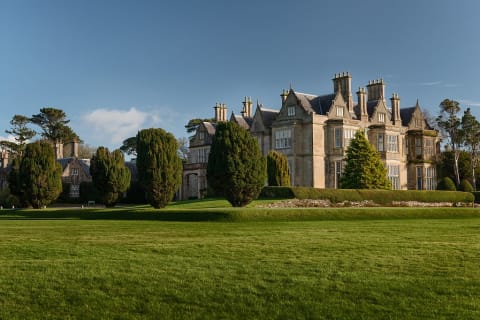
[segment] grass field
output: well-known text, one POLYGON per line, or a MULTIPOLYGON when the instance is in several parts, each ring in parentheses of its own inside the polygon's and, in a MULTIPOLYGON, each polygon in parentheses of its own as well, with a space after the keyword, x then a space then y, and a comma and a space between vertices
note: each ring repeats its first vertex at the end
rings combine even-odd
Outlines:
POLYGON ((0 319, 33 319, 37 318, 80 319, 116 318, 121 319, 226 319, 452 319, 480 319, 480 215, 473 208, 421 209, 382 208, 299 210, 225 209, 221 201, 203 202, 202 210, 190 210, 202 204, 175 203, 162 213, 153 213, 147 208, 104 210, 83 209, 0 211, 0 319), (248 218, 250 212, 256 219, 248 218))

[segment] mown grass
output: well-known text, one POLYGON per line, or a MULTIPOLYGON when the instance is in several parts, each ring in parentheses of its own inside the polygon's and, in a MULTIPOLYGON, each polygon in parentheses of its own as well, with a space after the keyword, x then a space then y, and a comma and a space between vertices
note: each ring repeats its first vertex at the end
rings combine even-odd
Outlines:
POLYGON ((180 213, 201 216, 202 210, 191 210, 186 203, 171 206, 166 212, 170 219, 157 218, 164 213, 153 212, 147 207, 104 209, 21 210, 13 212, 2 211, 0 217, 0 319, 78 318, 83 319, 113 318, 124 319, 305 319, 480 319, 480 217, 474 210, 465 208, 418 209, 425 212, 414 215, 414 209, 388 208, 397 212, 398 218, 386 218, 381 208, 343 209, 309 209, 304 222, 300 220, 302 210, 272 210, 253 208, 240 210, 221 207, 221 200, 214 200, 208 207, 208 212, 219 212, 228 216, 214 221, 188 221, 183 216, 176 221, 171 217, 180 213), (249 219, 245 217, 249 212, 261 217, 249 219))

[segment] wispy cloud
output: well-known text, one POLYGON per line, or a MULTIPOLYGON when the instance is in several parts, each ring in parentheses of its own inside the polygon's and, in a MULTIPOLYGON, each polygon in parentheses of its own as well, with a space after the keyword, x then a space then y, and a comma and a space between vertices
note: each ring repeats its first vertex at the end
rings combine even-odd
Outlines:
POLYGON ((464 100, 459 100, 460 103, 466 105, 466 107, 480 107, 480 101, 464 100))
POLYGON ((442 84, 442 82, 440 81, 434 81, 430 82, 422 82, 418 84, 421 86, 437 86, 442 84))
POLYGON ((451 83, 445 83, 442 81, 431 81, 429 82, 423 82, 417 83, 418 86, 431 87, 441 87, 450 88, 457 87, 461 86, 459 84, 451 83))

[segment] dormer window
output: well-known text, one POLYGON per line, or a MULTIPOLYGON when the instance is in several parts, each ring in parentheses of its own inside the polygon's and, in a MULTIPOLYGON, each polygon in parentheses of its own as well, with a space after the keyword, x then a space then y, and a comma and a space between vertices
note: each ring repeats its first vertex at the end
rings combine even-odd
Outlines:
POLYGON ((344 113, 344 111, 343 107, 336 107, 336 116, 339 117, 343 117, 344 113))
POLYGON ((378 113, 378 122, 385 123, 385 113, 378 113))
POLYGON ((288 116, 295 116, 295 106, 290 106, 287 108, 287 112, 288 116))
POLYGON ((78 176, 79 174, 79 169, 77 168, 71 168, 71 170, 70 175, 73 176, 78 176))
POLYGON ((422 127, 422 119, 420 119, 416 118, 415 121, 415 127, 420 128, 422 127))

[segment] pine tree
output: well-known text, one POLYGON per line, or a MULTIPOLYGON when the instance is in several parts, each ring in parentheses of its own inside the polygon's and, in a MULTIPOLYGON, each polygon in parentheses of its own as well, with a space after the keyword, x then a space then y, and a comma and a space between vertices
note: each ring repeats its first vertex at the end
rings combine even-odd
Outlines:
POLYGON ((287 159, 285 155, 273 150, 268 153, 267 158, 267 166, 268 186, 290 186, 291 182, 290 181, 290 173, 287 159))
POLYGON ((250 135, 249 132, 232 122, 221 122, 217 124, 216 131, 210 151, 207 169, 207 177, 209 185, 217 195, 225 196, 230 203, 235 207, 245 206, 253 200, 257 198, 265 182, 266 176, 266 162, 260 151, 257 140, 250 135))
POLYGON ((62 172, 61 166, 56 160, 53 148, 48 142, 37 142, 27 144, 24 155, 21 160, 18 173, 19 188, 24 202, 34 208, 40 208, 50 203, 58 198, 62 190, 62 182, 61 178, 62 172))
POLYGON ((127 190, 130 184, 131 175, 130 170, 126 167, 123 155, 119 149, 109 153, 108 148, 103 147, 99 147, 91 160, 90 167, 90 173, 92 177, 92 181, 102 202, 108 207, 113 207, 123 192, 127 190))
POLYGON ((348 189, 391 189, 391 184, 387 177, 387 171, 378 154, 374 148, 368 141, 365 136, 364 132, 360 130, 356 132, 354 139, 352 139, 346 153, 346 165, 340 182, 341 188, 348 189))
POLYGON ((177 142, 174 136, 170 133, 165 132, 163 129, 151 129, 140 130, 137 135, 137 158, 136 162, 138 171, 139 182, 144 186, 146 192, 147 200, 154 208, 163 208, 172 200, 182 181, 182 162, 177 152, 177 142))

